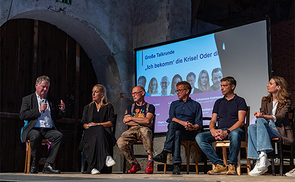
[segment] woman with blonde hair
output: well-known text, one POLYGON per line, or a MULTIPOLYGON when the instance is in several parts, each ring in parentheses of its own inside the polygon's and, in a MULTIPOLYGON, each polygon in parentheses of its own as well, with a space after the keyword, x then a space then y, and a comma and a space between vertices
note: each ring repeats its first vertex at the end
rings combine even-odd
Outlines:
POLYGON ((82 119, 83 128, 86 130, 82 138, 85 157, 88 164, 87 173, 96 174, 100 173, 104 166, 110 167, 116 164, 112 157, 113 149, 114 144, 115 146, 116 140, 110 128, 115 125, 116 119, 114 113, 114 109, 111 103, 107 103, 106 90, 104 86, 100 84, 98 84, 93 87, 92 92, 92 102, 84 107, 82 119))
POLYGON ((182 77, 178 74, 177 74, 172 78, 171 89, 171 95, 176 95, 177 93, 177 86, 176 85, 177 83, 182 81, 182 77))
POLYGON ((147 93, 151 96, 159 96, 158 89, 158 83, 156 78, 154 77, 150 80, 147 93))
POLYGON ((273 150, 271 142, 271 138, 282 138, 284 144, 288 145, 292 144, 294 140, 293 135, 288 116, 291 106, 290 94, 287 90, 287 83, 285 79, 279 76, 275 76, 270 79, 267 89, 269 95, 262 98, 260 112, 255 112, 256 119, 255 124, 250 125, 248 128, 248 158, 256 159, 256 163, 254 169, 248 175, 255 176, 261 175, 267 172, 270 163, 267 158, 267 154, 273 150))
POLYGON ((206 92, 208 91, 210 87, 209 80, 209 75, 207 71, 206 70, 202 70, 199 74, 198 81, 198 89, 202 91, 202 92, 206 92))

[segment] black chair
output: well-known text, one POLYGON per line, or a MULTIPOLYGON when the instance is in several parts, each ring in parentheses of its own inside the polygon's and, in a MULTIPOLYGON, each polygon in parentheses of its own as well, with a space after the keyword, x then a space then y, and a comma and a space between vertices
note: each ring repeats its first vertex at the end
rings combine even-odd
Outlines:
MULTIPOLYGON (((290 162, 290 170, 294 168, 294 142, 291 146, 285 145, 283 145, 283 142, 281 138, 274 138, 271 140, 273 144, 274 149, 277 145, 277 152, 276 154, 276 150, 273 150, 270 154, 269 152, 268 156, 271 160, 271 165, 273 177, 274 176, 276 175, 275 170, 275 164, 274 159, 276 158, 280 158, 279 171, 280 176, 283 176, 283 168, 285 159, 288 159, 290 162)), ((291 123, 293 131, 293 134, 295 134, 295 109, 293 109, 289 114, 290 123, 291 123)))
MULTIPOLYGON (((81 173, 84 173, 85 172, 86 162, 87 162, 84 155, 84 149, 81 149, 81 173)), ((111 173, 112 171, 112 167, 104 167, 101 172, 106 173, 111 173)), ((115 137, 116 128, 117 114, 114 115, 115 119, 115 122, 112 128, 112 131, 115 137)), ((80 143, 79 147, 80 146, 79 148, 81 148, 82 143, 83 143, 82 139, 81 139, 80 143)), ((112 147, 111 154, 109 155, 113 156, 113 149, 112 147)), ((84 130, 83 133, 84 135, 84 130)))

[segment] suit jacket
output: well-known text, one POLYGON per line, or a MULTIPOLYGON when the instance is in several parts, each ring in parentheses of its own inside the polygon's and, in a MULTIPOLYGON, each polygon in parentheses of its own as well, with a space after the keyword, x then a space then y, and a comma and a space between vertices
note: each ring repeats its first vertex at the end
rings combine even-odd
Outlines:
MULTIPOLYGON (((287 145, 291 145, 294 141, 293 131, 290 125, 289 117, 288 116, 288 112, 290 111, 291 107, 291 100, 287 100, 287 104, 283 106, 283 107, 279 109, 277 107, 275 115, 276 119, 276 126, 283 140, 283 144, 287 145)), ((262 99, 261 105, 260 112, 264 114, 265 115, 270 115, 273 105, 272 100, 270 101, 263 101, 262 99)))
MULTIPOLYGON (((38 119, 41 115, 38 104, 36 93, 34 93, 27 96, 23 97, 20 112, 20 116, 19 116, 22 121, 26 120, 25 124, 21 131, 21 141, 25 143, 28 132, 37 124, 38 119)), ((48 101, 51 113, 51 117, 54 122, 58 119, 63 117, 64 116, 64 112, 63 112, 59 109, 57 100, 52 97, 53 96, 48 95, 47 100, 48 101)))

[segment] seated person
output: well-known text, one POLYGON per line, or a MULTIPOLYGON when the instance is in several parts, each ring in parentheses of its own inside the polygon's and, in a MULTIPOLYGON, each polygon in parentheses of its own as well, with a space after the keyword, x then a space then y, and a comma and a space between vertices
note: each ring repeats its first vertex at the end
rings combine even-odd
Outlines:
POLYGON ((85 106, 83 111, 82 122, 85 132, 82 138, 83 145, 85 157, 88 164, 88 169, 87 167, 86 173, 96 174, 100 173, 104 166, 110 167, 116 164, 111 156, 113 152, 113 147, 116 143, 116 140, 110 127, 111 127, 116 123, 115 118, 113 106, 109 103, 107 103, 106 94, 106 88, 102 85, 98 84, 93 87, 92 92, 92 97, 93 101, 89 104, 85 106))
POLYGON ((166 163, 167 153, 173 153, 172 163, 173 161, 173 174, 180 175, 180 166, 181 162, 180 151, 181 140, 194 140, 195 134, 196 136, 196 131, 201 129, 202 125, 202 112, 201 105, 197 102, 191 99, 189 96, 191 92, 191 87, 190 83, 186 82, 187 81, 177 82, 177 93, 179 100, 173 101, 170 106, 168 123, 168 130, 166 134, 166 140, 163 151, 161 153, 154 157, 155 161, 166 163))
POLYGON ((125 116, 122 122, 129 127, 127 131, 123 132, 120 138, 118 139, 117 144, 119 148, 124 155, 126 159, 133 166, 126 173, 136 173, 141 168, 130 147, 133 144, 138 141, 142 141, 144 147, 147 152, 148 156, 148 163, 146 168, 145 173, 149 174, 153 173, 153 163, 152 159, 153 155, 153 149, 152 132, 150 127, 154 124, 152 122, 154 117, 155 111, 155 107, 151 104, 146 103, 144 99, 145 93, 144 87, 139 86, 135 86, 132 91, 132 96, 135 103, 134 103, 128 107, 125 112, 125 116))
POLYGON ((267 89, 269 95, 262 98, 260 112, 255 112, 256 119, 255 124, 250 125, 248 129, 248 158, 257 159, 255 166, 249 174, 251 176, 256 176, 264 174, 268 169, 269 163, 266 153, 273 151, 271 140, 273 138, 282 138, 284 144, 292 144, 294 140, 293 135, 293 131, 289 138, 286 135, 286 130, 292 131, 288 117, 288 113, 291 108, 291 104, 290 95, 287 90, 287 83, 284 78, 275 76, 270 79, 267 89))
POLYGON ((224 97, 216 101, 214 105, 213 110, 212 117, 209 125, 210 131, 200 133, 196 136, 196 140, 200 148, 205 153, 207 157, 215 166, 212 170, 208 171, 207 174, 236 174, 237 157, 240 151, 241 141, 244 137, 244 130, 241 128, 244 126, 245 116, 248 108, 244 99, 234 94, 234 90, 236 86, 236 80, 232 77, 226 77, 221 79, 221 90, 224 97), (211 144, 212 142, 224 140, 230 140, 229 157, 229 163, 228 170, 223 161, 223 160, 219 158, 211 144), (216 129, 217 117, 218 119, 218 129, 216 129))
POLYGON ((62 140, 63 134, 56 129, 54 122, 58 119, 63 117, 65 113, 65 103, 61 100, 60 104, 51 96, 47 94, 49 90, 50 84, 50 78, 44 75, 37 78, 35 84, 36 92, 24 97, 22 101, 20 112, 20 119, 26 121, 24 126, 21 131, 21 139, 23 143, 27 140, 30 140, 31 152, 32 160, 31 164, 30 173, 38 173, 42 139, 48 139, 51 143, 49 153, 42 171, 44 173, 51 174, 49 173, 58 174, 62 172, 55 169, 53 165, 62 140))

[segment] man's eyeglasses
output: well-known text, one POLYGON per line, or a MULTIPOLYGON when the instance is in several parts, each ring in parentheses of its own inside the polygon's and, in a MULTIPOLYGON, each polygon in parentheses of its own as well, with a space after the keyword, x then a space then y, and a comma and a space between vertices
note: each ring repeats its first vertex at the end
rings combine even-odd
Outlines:
POLYGON ((175 91, 180 92, 184 91, 182 90, 187 90, 185 89, 180 89, 175 91))
POLYGON ((137 95, 143 91, 138 91, 140 92, 134 92, 133 91, 132 96, 137 95))

